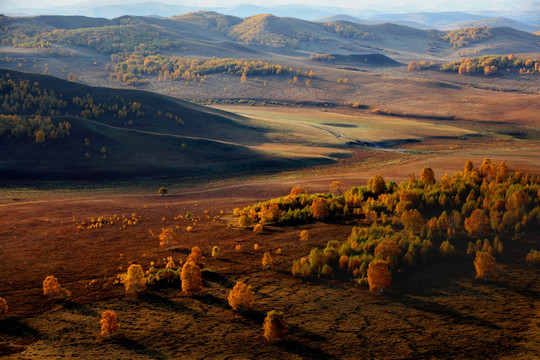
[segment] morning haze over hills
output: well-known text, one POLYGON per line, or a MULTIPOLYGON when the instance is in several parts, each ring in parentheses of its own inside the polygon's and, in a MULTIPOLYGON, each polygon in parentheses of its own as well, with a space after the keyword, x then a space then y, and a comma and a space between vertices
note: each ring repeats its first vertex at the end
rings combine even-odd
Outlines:
POLYGON ((537 2, 510 4, 502 1, 388 2, 284 4, 119 2, 96 1, 73 4, 62 0, 17 2, 10 0, 0 3, 0 265, 0 356, 10 359, 98 358, 103 359, 540 359, 540 117, 540 16, 537 2))

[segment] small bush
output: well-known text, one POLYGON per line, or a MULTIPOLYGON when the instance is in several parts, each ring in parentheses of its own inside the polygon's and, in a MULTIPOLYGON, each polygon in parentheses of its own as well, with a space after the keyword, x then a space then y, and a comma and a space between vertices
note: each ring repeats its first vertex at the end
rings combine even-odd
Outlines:
POLYGON ((107 335, 111 336, 111 334, 119 329, 119 326, 117 320, 117 316, 115 312, 109 310, 105 310, 101 315, 102 319, 100 320, 101 328, 101 335, 103 336, 107 335))
POLYGON ((218 246, 214 246, 212 250, 212 257, 217 258, 219 256, 220 252, 220 248, 218 246))
POLYGON ((236 283, 236 284, 230 292, 228 297, 229 305, 236 311, 242 312, 250 310, 253 306, 254 302, 254 294, 251 287, 240 281, 236 283))
POLYGON ((194 263, 190 261, 187 261, 182 268, 181 275, 182 287, 182 291, 187 294, 190 294, 199 292, 203 290, 202 280, 201 269, 194 263))
POLYGON ((264 334, 265 338, 269 341, 278 341, 284 338, 287 333, 288 329, 287 325, 286 325, 283 312, 279 312, 275 310, 271 310, 273 311, 268 312, 266 317, 264 321, 264 334))
POLYGON ((272 257, 269 252, 265 252, 262 259, 262 263, 263 267, 268 267, 272 264, 273 260, 272 257))

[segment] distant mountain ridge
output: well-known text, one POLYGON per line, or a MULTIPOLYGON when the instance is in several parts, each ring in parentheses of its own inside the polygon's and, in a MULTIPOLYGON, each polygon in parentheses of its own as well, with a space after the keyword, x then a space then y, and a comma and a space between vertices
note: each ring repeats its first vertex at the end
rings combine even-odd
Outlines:
MULTIPOLYGON (((20 6, 21 4, 11 0, 4 0, 0 6, 0 13, 11 15, 81 15, 107 18, 111 19, 125 15, 140 16, 154 16, 169 17, 196 11, 213 11, 242 18, 265 13, 280 17, 293 17, 305 20, 319 19, 344 14, 366 21, 383 22, 390 22, 425 29, 438 29, 442 30, 451 29, 458 24, 503 17, 540 29, 540 6, 532 6, 526 11, 516 12, 487 10, 480 12, 465 12, 459 11, 386 13, 375 10, 368 10, 360 8, 349 8, 326 6, 290 4, 286 5, 254 5, 246 4, 208 7, 200 6, 176 5, 156 1, 150 2, 133 2, 118 0, 114 3, 98 2, 75 3, 68 6, 55 6, 37 9, 20 6)), ((491 26, 509 26, 501 23, 491 26)), ((520 26, 519 30, 531 32, 520 26)))

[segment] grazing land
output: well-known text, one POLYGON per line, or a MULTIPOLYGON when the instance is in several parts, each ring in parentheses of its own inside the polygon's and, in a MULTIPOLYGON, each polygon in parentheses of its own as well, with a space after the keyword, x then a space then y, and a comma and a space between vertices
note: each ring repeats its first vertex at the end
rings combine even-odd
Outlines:
POLYGON ((515 29, 478 26, 449 31, 416 29, 391 23, 367 25, 332 18, 318 22, 262 14, 243 18, 211 12, 197 12, 168 18, 128 16, 112 19, 66 16, 0 17, 0 261, 0 355, 8 359, 60 358, 139 359, 355 359, 531 359, 540 357, 540 253, 540 67, 540 35, 515 29), (253 301, 233 309, 229 294, 239 281, 251 287, 253 301), (276 321, 272 339, 267 312, 283 312, 287 335, 276 321), (101 321, 104 311, 114 311, 120 328, 115 331, 114 314, 101 321))

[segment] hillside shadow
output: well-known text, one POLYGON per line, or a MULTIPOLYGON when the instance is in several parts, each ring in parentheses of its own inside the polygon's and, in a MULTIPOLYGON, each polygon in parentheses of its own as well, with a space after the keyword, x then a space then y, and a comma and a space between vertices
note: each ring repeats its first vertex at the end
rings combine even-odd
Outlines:
POLYGON ((164 360, 168 359, 168 356, 156 350, 149 348, 142 344, 134 340, 127 338, 124 336, 119 336, 114 338, 114 342, 128 350, 132 351, 142 356, 148 357, 152 359, 160 360, 164 360))
POLYGON ((524 297, 528 297, 532 299, 536 299, 536 300, 540 298, 540 294, 536 291, 534 290, 521 287, 511 286, 513 285, 503 282, 493 281, 489 283, 498 288, 500 288, 517 294, 524 297))
POLYGON ((175 302, 167 298, 155 293, 146 292, 144 293, 140 293, 137 295, 137 299, 157 307, 164 309, 164 310, 174 312, 180 314, 188 314, 194 316, 200 315, 198 312, 183 305, 177 302, 175 302))
POLYGON ((31 327, 21 322, 15 318, 7 318, 0 321, 0 334, 9 335, 20 337, 39 337, 39 332, 31 327))
POLYGON ((286 339, 279 342, 275 343, 276 346, 292 354, 299 356, 303 359, 336 359, 335 357, 325 352, 319 348, 305 344, 299 341, 295 340, 286 339))
POLYGON ((405 294, 391 293, 386 294, 394 301, 398 302, 407 307, 413 308, 413 309, 452 319, 459 323, 483 327, 495 329, 501 329, 500 326, 490 321, 472 315, 464 314, 451 308, 441 304, 423 299, 415 298, 405 294))

